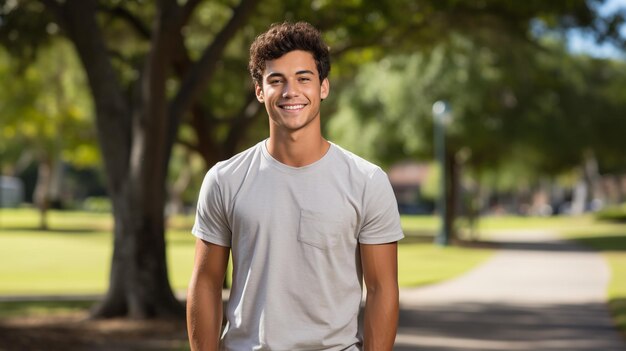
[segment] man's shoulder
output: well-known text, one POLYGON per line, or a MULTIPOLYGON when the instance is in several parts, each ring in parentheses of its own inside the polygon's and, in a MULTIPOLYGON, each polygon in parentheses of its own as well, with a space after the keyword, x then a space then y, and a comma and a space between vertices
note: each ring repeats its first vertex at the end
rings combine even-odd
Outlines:
POLYGON ((338 145, 333 143, 333 145, 337 151, 336 154, 341 161, 343 163, 357 174, 368 178, 372 177, 375 173, 379 172, 383 172, 381 168, 377 165, 357 155, 350 151, 345 149, 338 145))
POLYGON ((239 172, 244 171, 253 161, 255 157, 258 157, 261 151, 261 142, 258 143, 243 151, 236 154, 228 159, 216 163, 209 171, 211 173, 217 178, 224 179, 230 179, 239 172))

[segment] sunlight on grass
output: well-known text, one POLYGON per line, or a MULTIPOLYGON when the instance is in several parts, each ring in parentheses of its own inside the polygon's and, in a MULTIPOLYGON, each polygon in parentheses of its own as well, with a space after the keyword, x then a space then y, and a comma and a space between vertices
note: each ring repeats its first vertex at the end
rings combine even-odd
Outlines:
POLYGON ((433 244, 435 236, 440 226, 440 219, 435 216, 412 216, 402 215, 401 219, 402 225, 406 238, 400 242, 398 253, 398 270, 399 286, 404 287, 412 287, 439 282, 459 275, 472 269, 489 258, 494 251, 491 250, 452 246, 442 247, 433 244))
POLYGON ((18 231, 4 230, 0 236, 0 255, 3 259, 3 263, 0 267, 0 294, 13 294, 64 293, 68 292, 77 293, 90 293, 103 292, 106 285, 106 276, 108 272, 108 264, 111 254, 110 234, 99 232, 82 233, 78 232, 69 234, 54 232, 49 233, 34 231, 18 231))
POLYGON ((166 236, 167 242, 167 254, 169 278, 173 289, 178 291, 187 289, 193 266, 195 245, 195 237, 190 232, 191 226, 188 230, 169 230, 166 236))
MULTIPOLYGON (((81 212, 72 212, 50 211, 50 231, 42 231, 35 229, 38 225, 38 214, 32 209, 9 210, 3 208, 0 212, 0 255, 3 263, 0 267, 0 294, 6 295, 33 294, 100 294, 106 292, 112 251, 112 235, 109 229, 104 232, 102 228, 111 228, 112 221, 109 214, 81 212)), ((188 229, 170 230, 166 236, 169 273, 173 289, 178 290, 186 289, 193 262, 193 252, 194 238, 189 234, 190 224, 188 229)), ((190 222, 188 218, 176 218, 174 221, 179 228, 190 222)))
POLYGON ((440 221, 438 217, 434 216, 419 216, 401 215, 401 221, 403 229, 407 234, 414 233, 420 233, 427 232, 432 234, 438 229, 440 225, 440 221))
POLYGON ((455 247, 440 247, 430 243, 426 244, 418 244, 412 243, 399 245, 398 255, 399 267, 399 285, 402 287, 410 287, 434 283, 454 277, 471 269, 477 265, 487 260, 493 252, 492 250, 474 249, 455 247))
MULTIPOLYGON (((51 229, 61 231, 79 230, 84 231, 107 231, 111 230, 113 221, 110 213, 99 213, 72 211, 64 211, 52 210, 48 212, 48 221, 51 229)), ((39 226, 39 213, 33 209, 0 209, 0 227, 2 230, 21 229, 29 229, 38 230, 39 226)))
POLYGON ((478 230, 510 229, 567 229, 594 226, 593 216, 586 216, 572 217, 566 216, 544 217, 532 217, 510 216, 486 216, 488 217, 483 217, 478 220, 478 230))
MULTIPOLYGON (((102 229, 111 227, 111 215, 99 213, 50 211, 50 231, 46 232, 34 229, 38 224, 37 212, 31 209, 14 210, 1 210, 0 256, 6 264, 0 266, 0 294, 8 295, 27 294, 83 294, 104 293, 107 287, 112 248, 111 232, 102 229)), ((455 247, 441 248, 432 244, 432 238, 438 226, 438 218, 431 216, 402 216, 402 223, 408 236, 399 247, 399 277, 401 286, 415 286, 443 280, 462 273, 489 256, 486 251, 455 247)), ((179 291, 186 289, 192 272, 195 238, 189 233, 193 222, 193 216, 176 216, 167 220, 170 229, 166 233, 168 269, 172 289, 179 291)))

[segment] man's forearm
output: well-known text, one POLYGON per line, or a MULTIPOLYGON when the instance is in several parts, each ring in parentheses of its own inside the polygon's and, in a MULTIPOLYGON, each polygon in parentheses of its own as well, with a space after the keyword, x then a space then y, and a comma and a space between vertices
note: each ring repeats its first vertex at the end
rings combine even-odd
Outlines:
POLYGON ((189 290, 187 304, 187 325, 190 344, 192 351, 217 351, 219 347, 219 340, 223 317, 222 306, 221 286, 218 288, 202 288, 197 285, 192 285, 189 290))
POLYGON ((368 290, 365 309, 364 332, 364 351, 381 351, 392 350, 395 340, 397 329, 399 309, 398 296, 398 291, 397 287, 388 287, 368 290))

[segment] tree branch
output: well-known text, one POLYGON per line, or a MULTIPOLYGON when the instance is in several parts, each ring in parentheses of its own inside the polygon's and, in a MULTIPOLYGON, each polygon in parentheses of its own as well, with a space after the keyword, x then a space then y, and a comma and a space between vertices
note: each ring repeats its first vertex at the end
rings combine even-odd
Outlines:
MULTIPOLYGON (((181 83, 181 88, 171 104, 169 112, 172 120, 179 119, 189 108, 195 98, 204 87, 206 82, 210 80, 215 72, 216 67, 229 41, 244 24, 259 0, 242 0, 240 4, 234 9, 232 17, 217 35, 214 40, 205 50, 201 57, 190 69, 181 83)), ((171 130, 176 130, 172 127, 171 130)))
POLYGON ((229 133, 224 143, 224 146, 221 155, 222 158, 227 158, 233 156, 239 143, 239 142, 246 133, 248 128, 255 119, 262 105, 257 101, 254 89, 250 89, 246 99, 246 103, 242 107, 242 108, 235 117, 229 120, 230 124, 229 133))
POLYGON ((189 150, 189 151, 196 152, 200 153, 200 151, 197 144, 193 144, 193 143, 187 140, 184 140, 180 138, 179 138, 175 141, 179 144, 183 146, 189 150))
POLYGON ((212 136, 213 127, 215 123, 215 118, 198 104, 193 104, 191 111, 191 124, 195 133, 197 142, 196 143, 196 147, 208 167, 214 164, 218 160, 221 153, 220 145, 215 140, 212 136))
POLYGON ((116 74, 109 59, 108 53, 101 30, 96 19, 96 0, 66 0, 63 5, 52 0, 42 0, 50 10, 55 12, 63 23, 68 36, 73 44, 84 67, 95 105, 97 130, 108 175, 110 190, 115 193, 124 185, 128 172, 128 160, 130 156, 131 124, 129 107, 125 101, 122 87, 116 79, 116 74))
MULTIPOLYGON (((200 59, 189 68, 181 82, 181 87, 169 107, 168 115, 169 115, 169 134, 170 146, 176 138, 176 134, 179 125, 185 112, 187 112, 193 104, 194 100, 212 77, 227 45, 241 27, 245 24, 247 19, 259 0, 241 0, 240 4, 233 10, 233 14, 230 20, 217 35, 213 41, 205 50, 200 59)), ((196 0, 189 0, 183 9, 182 19, 188 18, 189 14, 185 15, 185 11, 189 12, 199 2, 196 0)))
POLYGON ((181 26, 183 26, 188 23, 188 21, 196 7, 202 1, 200 0, 188 0, 182 8, 181 15, 181 26))
POLYGON ((121 19, 125 21, 141 36, 145 39, 150 39, 152 34, 148 26, 144 23, 136 16, 127 9, 121 6, 109 7, 102 5, 98 7, 99 10, 107 13, 113 16, 121 19))

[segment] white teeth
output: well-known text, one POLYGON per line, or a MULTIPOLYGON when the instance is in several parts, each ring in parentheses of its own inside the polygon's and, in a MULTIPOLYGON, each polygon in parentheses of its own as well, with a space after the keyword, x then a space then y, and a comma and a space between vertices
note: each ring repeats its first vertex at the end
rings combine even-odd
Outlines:
POLYGON ((304 108, 305 105, 301 104, 303 105, 290 105, 282 106, 283 109, 290 110, 294 110, 304 108))

